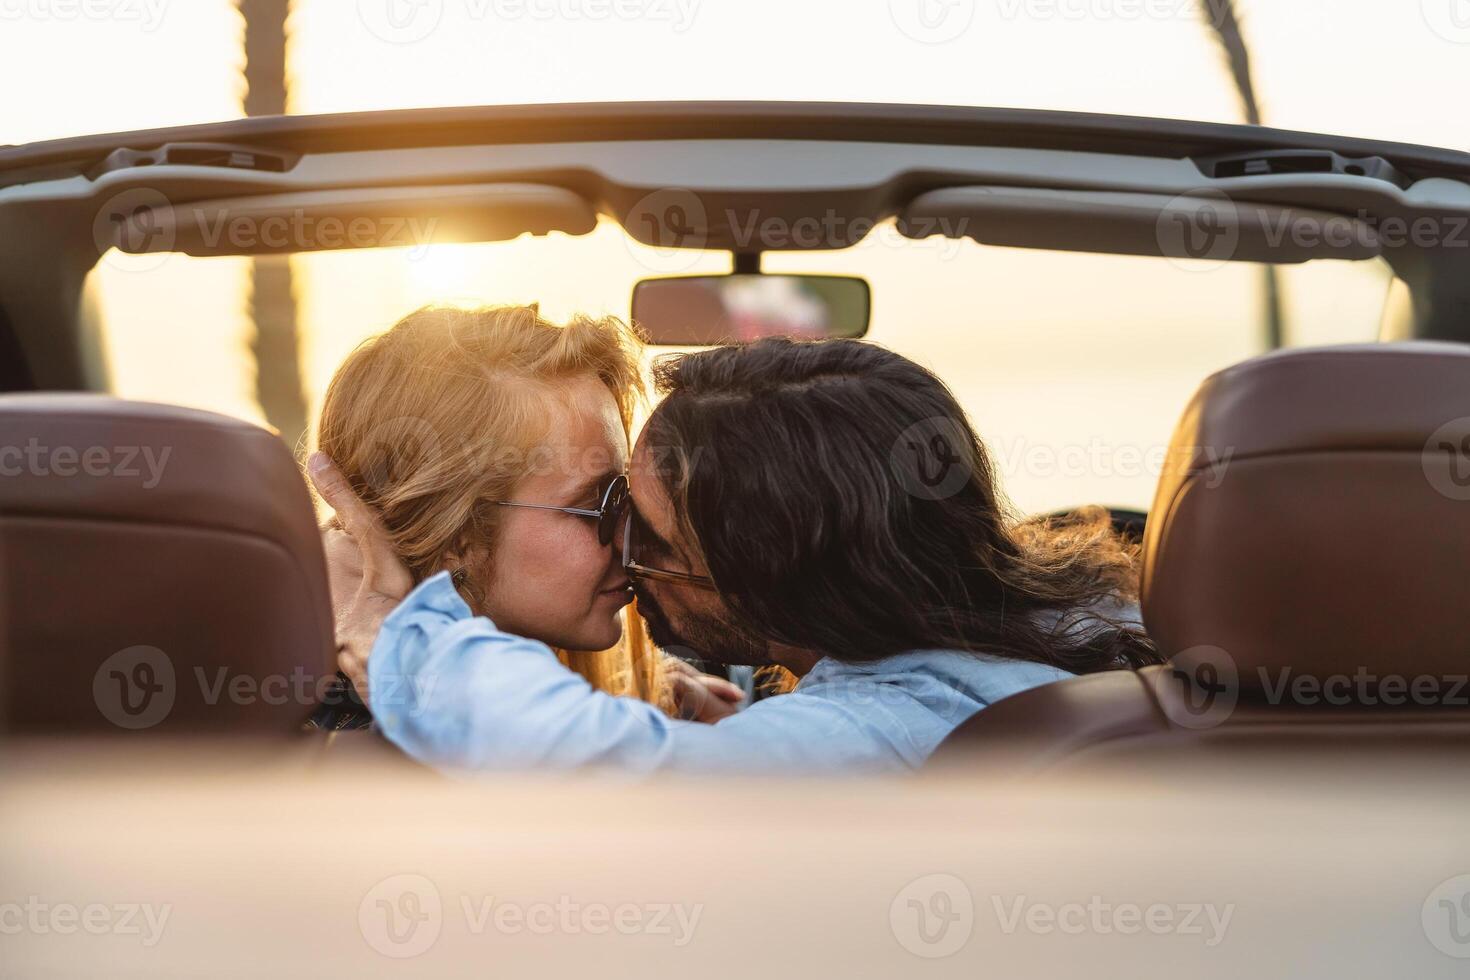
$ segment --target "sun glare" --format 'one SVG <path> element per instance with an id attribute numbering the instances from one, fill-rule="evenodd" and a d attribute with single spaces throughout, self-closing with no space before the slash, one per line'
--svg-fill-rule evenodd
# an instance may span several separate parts
<path id="1" fill-rule="evenodd" d="M 1219 47 L 1192 0 L 957 0 L 926 9 L 923 0 L 874 0 L 840 5 L 767 0 L 664 0 L 616 7 L 642 16 L 597 18 L 562 0 L 504 4 L 463 0 L 296 0 L 288 27 L 289 106 L 297 114 L 475 104 L 603 100 L 775 99 L 968 104 L 1094 111 L 1237 122 L 1242 113 Z M 988 432 L 1046 431 L 1057 411 L 1092 420 L 1100 439 L 1162 440 L 1179 403 L 1205 370 L 1258 348 L 1259 279 L 1247 266 L 1204 277 L 1124 259 L 986 250 L 950 241 L 962 260 L 939 260 L 928 242 L 836 253 L 768 256 L 768 269 L 859 272 L 876 283 L 874 337 L 928 362 L 945 374 Z M 292 258 L 304 391 L 312 415 L 335 366 L 354 345 L 424 303 L 536 303 L 553 320 L 581 312 L 627 316 L 631 285 L 643 276 L 729 270 L 727 254 L 669 255 L 636 244 L 605 218 L 592 233 L 479 244 L 307 254 Z M 15 93 L 0 120 L 0 140 L 14 142 L 231 118 L 242 112 L 243 21 L 228 0 L 137 0 L 134 18 L 12 16 L 9 6 L 0 25 L 0 84 Z M 1470 123 L 1443 96 L 1470 90 L 1470 52 L 1414 3 L 1366 0 L 1243 1 L 1237 4 L 1254 53 L 1257 88 L 1267 123 L 1470 148 Z M 257 419 L 247 259 L 132 259 L 112 253 L 95 274 L 116 390 L 125 395 L 186 403 Z M 1356 336 L 1375 319 L 1387 280 L 1382 264 L 1316 264 L 1283 272 L 1283 300 L 1303 342 Z M 1054 495 L 1102 490 L 1030 477 L 1024 470 L 1011 481 L 1026 507 L 1050 506 Z M 1108 486 L 1135 502 L 1151 483 L 1141 477 Z M 1349 52 L 1372 52 L 1372 72 L 1345 60 Z M 1387 78 L 1423 97 L 1388 97 Z M 65 64 L 67 84 L 34 84 Z M 941 7 L 959 17 L 941 24 L 923 14 Z M 1104 378 L 1133 378 L 1122 391 Z"/>

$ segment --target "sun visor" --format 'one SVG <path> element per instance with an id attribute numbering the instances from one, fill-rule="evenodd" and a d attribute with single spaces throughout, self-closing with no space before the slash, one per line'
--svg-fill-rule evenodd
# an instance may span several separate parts
<path id="1" fill-rule="evenodd" d="M 1152 256 L 1209 261 L 1296 263 L 1318 258 L 1359 260 L 1377 257 L 1382 249 L 1373 227 L 1357 218 L 1276 204 L 1237 201 L 1215 191 L 1172 196 L 1144 193 L 982 186 L 966 186 L 929 191 L 912 200 L 897 219 L 901 233 L 916 239 L 939 235 L 951 238 L 971 238 L 983 244 L 1027 248 Z"/>
<path id="2" fill-rule="evenodd" d="M 592 231 L 597 221 L 593 208 L 580 195 L 560 187 L 517 183 L 346 189 L 290 192 L 173 204 L 160 191 L 136 187 L 113 197 L 99 216 L 95 228 L 98 245 L 131 253 L 176 252 L 199 256 L 284 254 L 325 250 L 398 247 L 421 248 L 440 243 L 495 241 L 559 231 L 578 236 Z"/>

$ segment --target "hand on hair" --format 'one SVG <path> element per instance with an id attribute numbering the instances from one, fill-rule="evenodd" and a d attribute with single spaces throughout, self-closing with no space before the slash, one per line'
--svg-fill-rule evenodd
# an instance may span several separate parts
<path id="1" fill-rule="evenodd" d="M 680 718 L 706 723 L 714 723 L 737 712 L 737 705 L 745 698 L 742 689 L 728 680 L 700 672 L 686 662 L 669 656 L 665 661 L 665 668 L 669 677 L 676 709 Z"/>
<path id="2" fill-rule="evenodd" d="M 314 453 L 307 464 L 312 483 L 325 502 L 334 509 L 342 530 L 328 529 L 323 536 L 335 619 L 339 669 L 350 678 L 364 702 L 369 703 L 367 668 L 369 655 L 383 620 L 413 588 L 412 576 L 394 551 L 375 511 L 360 500 L 332 461 L 323 453 Z"/>

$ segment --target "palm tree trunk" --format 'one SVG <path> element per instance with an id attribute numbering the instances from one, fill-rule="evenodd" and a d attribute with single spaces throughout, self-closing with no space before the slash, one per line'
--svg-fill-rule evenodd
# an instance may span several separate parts
<path id="1" fill-rule="evenodd" d="M 294 452 L 302 450 L 307 427 L 305 399 L 300 370 L 300 344 L 291 265 L 288 256 L 257 256 L 251 260 L 250 312 L 256 328 L 251 348 L 256 364 L 256 395 L 268 422 L 275 427 Z M 287 108 L 286 25 L 291 0 L 237 0 L 245 25 L 244 41 L 246 94 L 244 106 L 246 116 L 285 114 Z"/>
<path id="2" fill-rule="evenodd" d="M 1202 10 L 1225 54 L 1246 122 L 1251 125 L 1260 125 L 1262 120 L 1252 75 L 1248 48 L 1237 16 L 1233 0 L 1202 0 Z M 1274 265 L 1266 264 L 1263 268 L 1262 296 L 1267 349 L 1278 349 L 1285 344 L 1285 327 L 1281 299 L 1279 275 Z"/>

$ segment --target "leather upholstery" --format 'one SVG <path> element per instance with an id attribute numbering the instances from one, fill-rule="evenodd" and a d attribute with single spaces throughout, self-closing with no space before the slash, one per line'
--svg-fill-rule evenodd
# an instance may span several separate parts
<path id="1" fill-rule="evenodd" d="M 937 761 L 980 747 L 1028 765 L 1049 766 L 1067 759 L 1205 745 L 1470 738 L 1470 632 L 1463 624 L 1470 605 L 1470 347 L 1432 342 L 1300 349 L 1261 356 L 1211 376 L 1194 396 L 1175 432 L 1146 531 L 1142 576 L 1142 611 L 1146 626 L 1170 665 L 1081 677 L 1029 691 L 991 706 L 958 728 L 936 757 Z"/>
<path id="2" fill-rule="evenodd" d="M 1257 694 L 1282 668 L 1321 677 L 1362 669 L 1367 675 L 1450 674 L 1470 669 L 1470 631 L 1463 629 L 1470 602 L 1470 480 L 1455 499 L 1456 466 L 1470 463 L 1428 443 L 1470 437 L 1470 347 L 1417 343 L 1293 350 L 1254 359 L 1209 377 L 1191 402 L 1175 433 L 1148 524 L 1142 583 L 1144 618 L 1151 636 L 1171 657 L 1200 645 L 1222 648 L 1234 659 L 1245 695 Z"/>
<path id="3" fill-rule="evenodd" d="M 284 733 L 297 731 L 314 706 L 317 687 L 333 677 L 334 649 L 327 578 L 310 498 L 291 455 L 276 434 L 252 424 L 200 411 L 85 394 L 0 395 L 0 724 L 11 733 Z"/>

